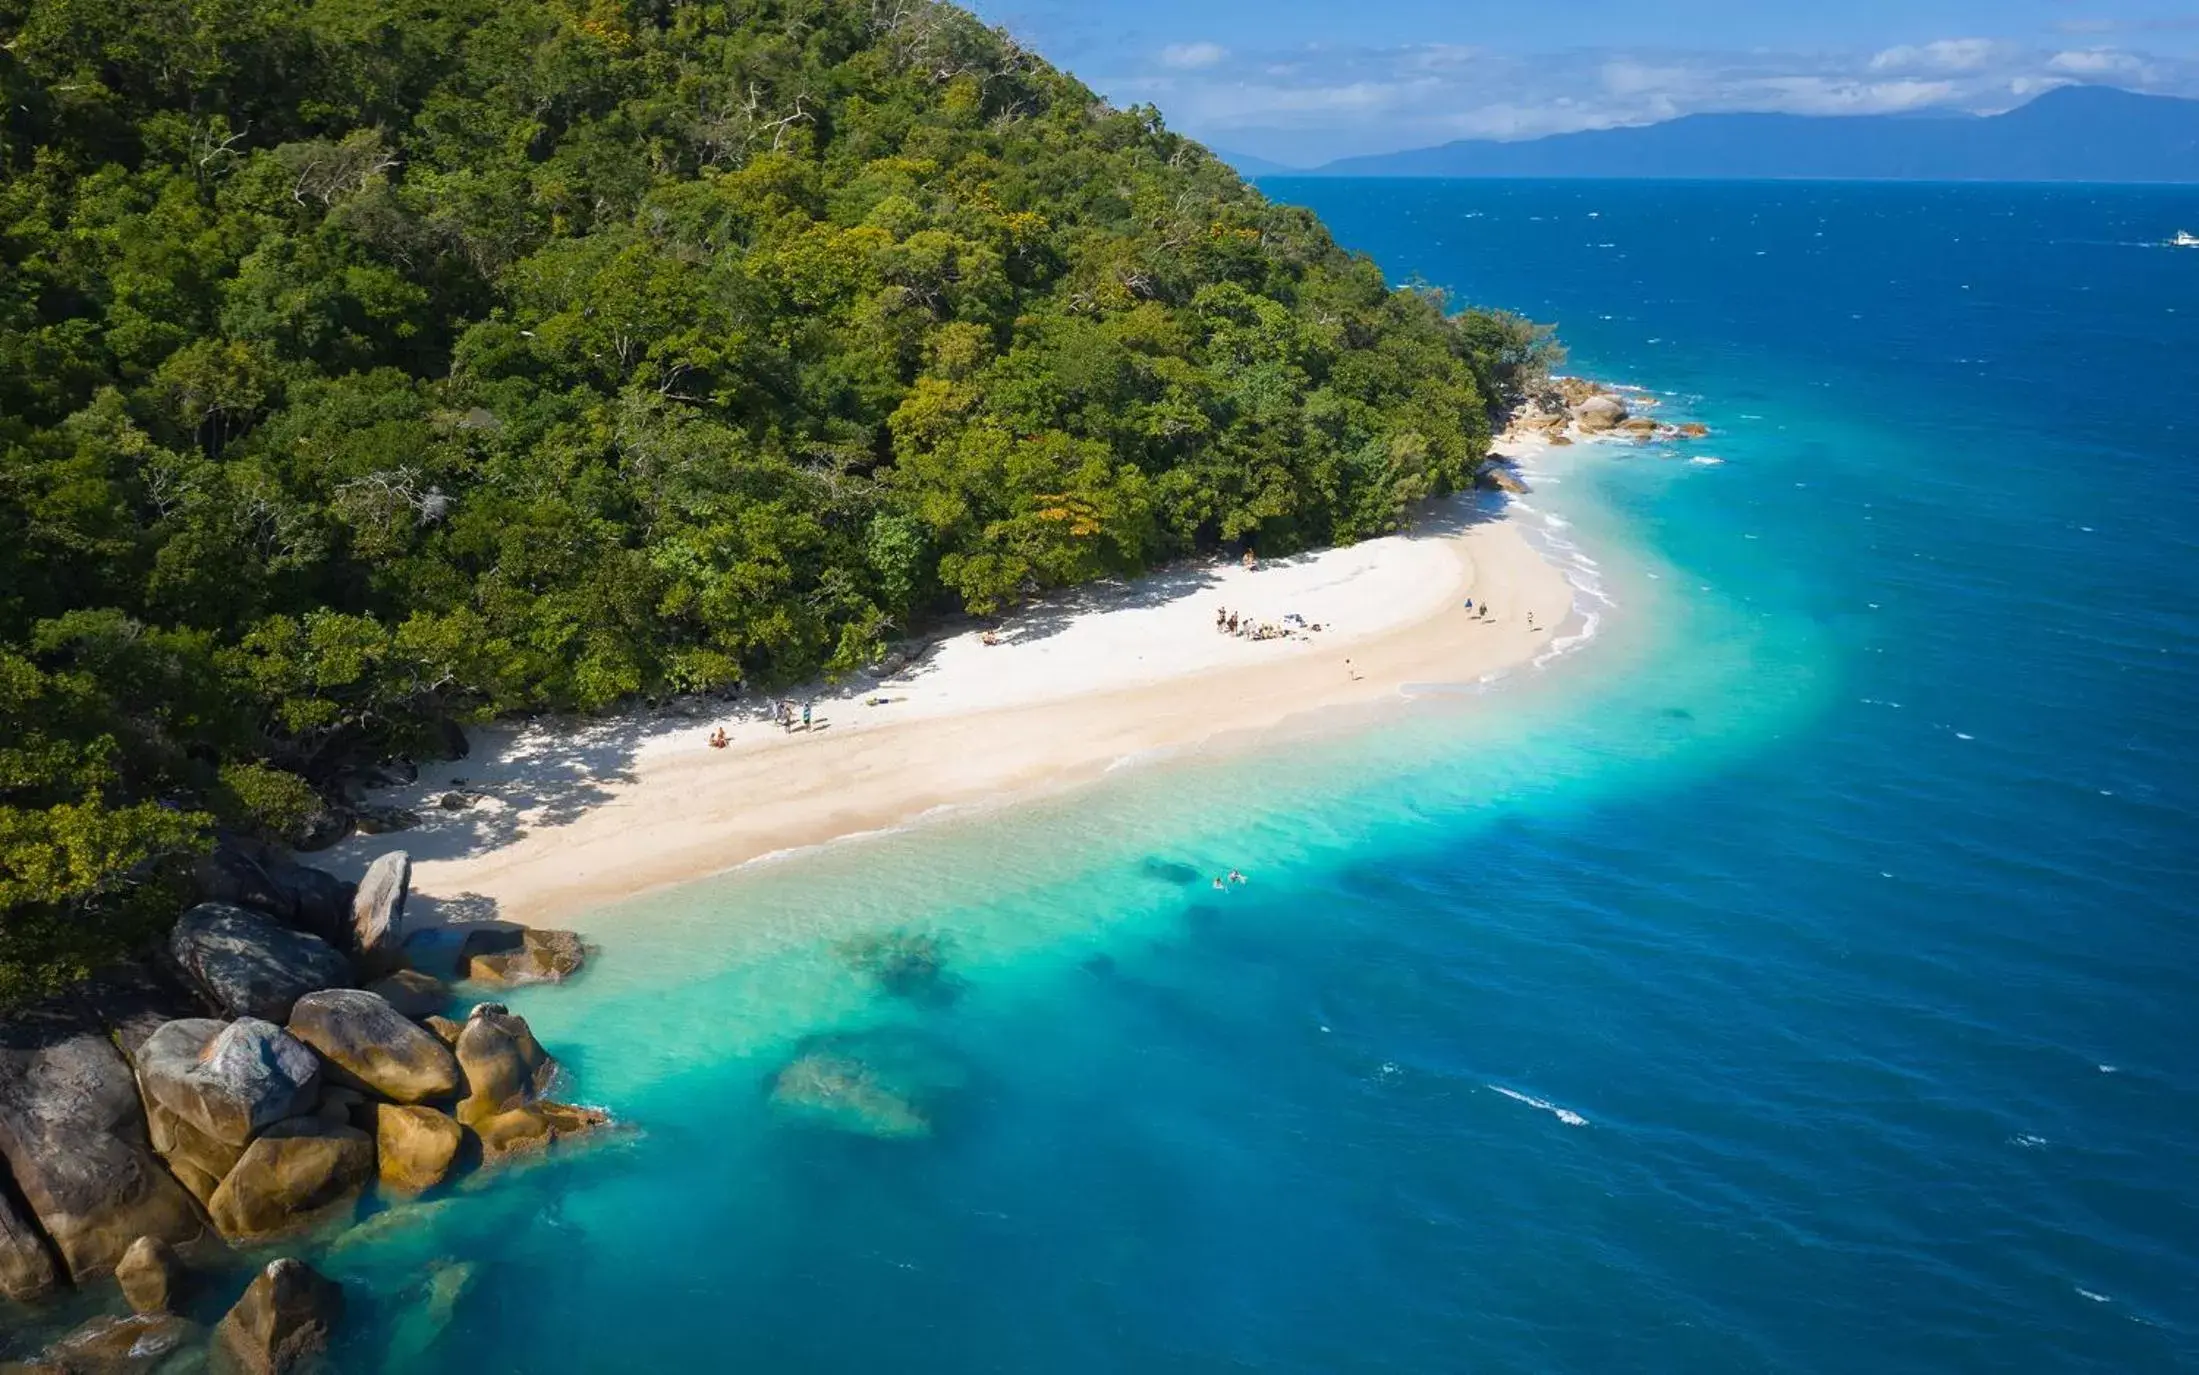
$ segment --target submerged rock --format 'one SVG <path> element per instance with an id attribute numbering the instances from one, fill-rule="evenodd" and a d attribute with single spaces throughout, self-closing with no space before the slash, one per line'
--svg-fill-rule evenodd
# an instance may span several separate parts
<path id="1" fill-rule="evenodd" d="M 774 1106 L 797 1119 L 836 1130 L 887 1139 L 906 1139 L 931 1135 L 940 1109 L 965 1088 L 968 1076 L 959 1061 L 925 1037 L 871 1032 L 814 1038 L 774 1077 L 769 1095 Z"/>
<path id="2" fill-rule="evenodd" d="M 562 981 L 582 969 L 587 951 L 577 932 L 542 928 L 507 929 L 481 928 L 467 933 L 458 962 L 463 977 L 490 984 L 512 986 Z"/>
<path id="3" fill-rule="evenodd" d="M 50 1345 L 30 1367 L 32 1371 L 52 1370 L 72 1375 L 133 1375 L 157 1370 L 198 1338 L 201 1328 L 186 1319 L 168 1313 L 142 1313 L 125 1316 L 104 1316 L 92 1319 Z"/>
<path id="4" fill-rule="evenodd" d="M 0 1028 L 0 1151 L 28 1209 L 72 1277 L 79 1281 L 108 1272 L 136 1238 L 148 1234 L 177 1244 L 195 1238 L 204 1230 L 191 1198 L 153 1156 L 136 1078 L 116 1047 L 99 1032 L 19 1023 Z"/>
<path id="5" fill-rule="evenodd" d="M 182 1292 L 185 1274 L 181 1261 L 166 1242 L 154 1237 L 141 1237 L 133 1242 L 117 1265 L 115 1275 L 125 1300 L 135 1312 L 144 1314 L 173 1310 Z"/>
<path id="6" fill-rule="evenodd" d="M 248 1375 L 282 1375 L 326 1351 L 332 1331 L 341 1320 L 345 1305 L 341 1288 L 301 1260 L 287 1257 L 272 1261 L 253 1281 L 215 1330 L 216 1369 Z"/>
<path id="7" fill-rule="evenodd" d="M 430 1107 L 384 1103 L 376 1107 L 376 1138 L 379 1175 L 384 1186 L 404 1192 L 420 1192 L 434 1187 L 447 1179 L 456 1163 L 464 1138 L 464 1129 L 451 1117 Z"/>
<path id="8" fill-rule="evenodd" d="M 248 1017 L 226 1025 L 209 1019 L 185 1019 L 166 1023 L 141 1046 L 136 1063 L 138 1082 L 147 1103 L 165 1109 L 216 1142 L 241 1148 L 255 1132 L 279 1120 L 310 1111 L 319 1096 L 320 1064 L 303 1043 L 270 1022 Z"/>
<path id="9" fill-rule="evenodd" d="M 475 1262 L 443 1260 L 431 1265 L 426 1282 L 417 1289 L 417 1298 L 408 1293 L 401 1318 L 388 1336 L 382 1368 L 394 1375 L 407 1375 L 419 1368 L 454 1317 L 459 1304 L 472 1287 L 480 1269 Z"/>
<path id="10" fill-rule="evenodd" d="M 306 993 L 351 983 L 351 965 L 343 954 L 318 937 L 282 926 L 271 918 L 227 903 L 202 903 L 182 915 L 170 936 L 170 950 L 186 974 L 229 1016 L 252 1016 L 275 1023 L 287 1022 L 293 1003 Z"/>
<path id="11" fill-rule="evenodd" d="M 395 1101 L 409 1103 L 455 1095 L 460 1089 L 459 1070 L 451 1052 L 438 1039 L 403 1016 L 381 996 L 363 989 L 328 989 L 299 998 L 289 1023 L 291 1032 L 323 1058 L 337 1082 L 358 1087 Z"/>
<path id="12" fill-rule="evenodd" d="M 344 1230 L 329 1244 L 328 1254 L 348 1257 L 358 1252 L 391 1243 L 395 1239 L 426 1228 L 440 1220 L 447 1220 L 457 1207 L 457 1200 L 446 1198 L 429 1201 L 406 1201 L 397 1203 Z"/>
<path id="13" fill-rule="evenodd" d="M 916 1104 L 880 1080 L 869 1066 L 851 1057 L 820 1052 L 801 1056 L 782 1069 L 775 1080 L 771 1097 L 776 1105 L 835 1128 L 883 1138 L 927 1137 L 933 1128 L 929 1118 Z"/>
<path id="14" fill-rule="evenodd" d="M 840 953 L 854 968 L 873 977 L 889 995 L 937 1005 L 952 1002 L 962 991 L 962 982 L 947 969 L 951 939 L 935 933 L 897 930 L 854 937 L 839 944 Z"/>
<path id="15" fill-rule="evenodd" d="M 363 1131 L 313 1118 L 296 1118 L 275 1124 L 250 1144 L 210 1199 L 207 1212 L 222 1235 L 233 1242 L 277 1237 L 311 1225 L 325 1214 L 355 1197 L 374 1176 L 374 1143 Z"/>

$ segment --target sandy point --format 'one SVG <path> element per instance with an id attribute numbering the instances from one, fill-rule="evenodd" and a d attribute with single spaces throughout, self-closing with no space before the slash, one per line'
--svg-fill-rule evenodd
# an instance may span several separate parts
<path id="1" fill-rule="evenodd" d="M 1565 630 L 1573 591 L 1495 498 L 1459 497 L 1434 506 L 1410 533 L 1249 566 L 1218 561 L 1083 590 L 1029 609 L 988 632 L 975 628 L 933 641 L 897 673 L 780 695 L 810 709 L 810 728 L 785 729 L 773 719 L 775 703 L 752 701 L 479 731 L 471 758 L 424 768 L 418 784 L 375 794 L 375 800 L 418 810 L 423 824 L 398 834 L 356 837 L 325 856 L 334 868 L 356 870 L 381 851 L 405 847 L 414 857 L 415 920 L 590 924 L 587 914 L 640 891 L 707 875 L 774 853 L 909 823 L 935 810 L 1060 789 L 1098 776 L 1123 759 L 1256 734 L 1307 713 L 1398 699 L 1427 684 L 1470 684 L 1531 661 Z M 1228 633 L 1215 623 L 1224 609 L 1273 631 L 1268 639 Z M 707 743 L 722 726 L 727 747 Z M 440 805 L 454 791 L 467 806 Z"/>

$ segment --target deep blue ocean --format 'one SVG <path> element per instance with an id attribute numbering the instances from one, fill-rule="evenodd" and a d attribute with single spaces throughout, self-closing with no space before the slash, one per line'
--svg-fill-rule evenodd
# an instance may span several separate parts
<path id="1" fill-rule="evenodd" d="M 330 1258 L 359 1305 L 350 1365 L 413 1371 L 1125 1372 L 2166 1371 L 2199 1366 L 2199 253 L 2157 246 L 2199 218 L 2199 191 L 2085 188 L 1309 181 L 1272 181 L 1390 273 L 1559 324 L 1578 372 L 1642 385 L 1715 432 L 1678 450 L 1585 445 L 1550 456 L 1526 502 L 1547 537 L 1607 595 L 1595 638 L 1534 672 L 1256 748 L 1126 768 L 1081 793 L 841 845 L 635 902 L 584 922 L 603 953 L 581 981 L 516 1000 L 573 1071 L 573 1093 L 632 1124 L 622 1141 L 497 1178 Z M 924 1134 L 865 1136 L 787 1109 L 770 1091 L 782 1065 L 821 1052 L 930 1125 Z M 853 952 L 891 931 L 935 937 L 942 975 L 889 988 Z M 1252 882 L 1217 894 L 1204 876 L 1235 864 Z"/>

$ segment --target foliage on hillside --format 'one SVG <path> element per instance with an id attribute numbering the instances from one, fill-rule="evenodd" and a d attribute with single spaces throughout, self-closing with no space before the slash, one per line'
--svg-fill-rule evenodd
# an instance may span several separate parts
<path id="1" fill-rule="evenodd" d="M 280 834 L 347 760 L 432 743 L 440 723 L 532 708 L 600 708 L 636 694 L 788 681 L 861 664 L 913 620 L 959 608 L 989 615 L 1039 591 L 1218 546 L 1284 550 L 1391 530 L 1411 503 L 1469 482 L 1486 448 L 1489 409 L 1539 357 L 1540 336 L 1507 316 L 1446 316 L 1432 294 L 1392 291 L 1302 211 L 1270 204 L 1147 109 L 1118 110 L 958 10 L 917 0 L 0 0 L 0 972 L 55 947 L 54 930 L 98 931 L 215 817 Z"/>

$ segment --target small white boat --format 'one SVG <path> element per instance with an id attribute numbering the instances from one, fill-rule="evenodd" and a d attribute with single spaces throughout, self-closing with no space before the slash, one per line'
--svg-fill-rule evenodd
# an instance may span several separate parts
<path id="1" fill-rule="evenodd" d="M 2187 231 L 2179 231 L 2169 242 L 2169 246 L 2180 247 L 2199 248 L 2199 238 Z"/>

